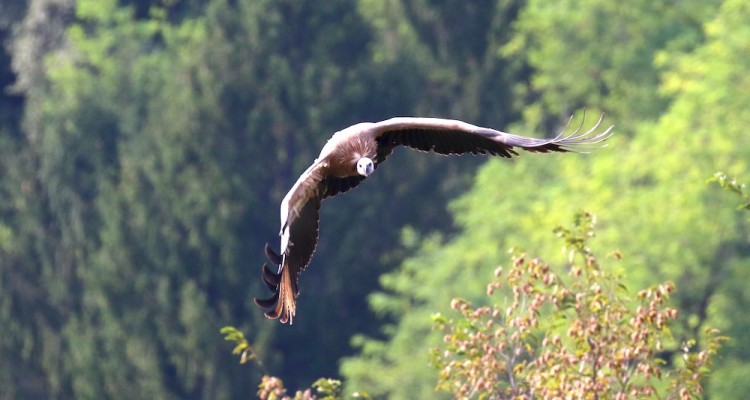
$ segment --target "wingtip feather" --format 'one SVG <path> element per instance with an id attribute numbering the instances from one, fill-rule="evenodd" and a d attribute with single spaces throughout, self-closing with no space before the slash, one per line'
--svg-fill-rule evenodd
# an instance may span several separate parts
<path id="1" fill-rule="evenodd" d="M 609 126 L 601 132 L 597 133 L 604 119 L 604 113 L 600 114 L 598 121 L 592 127 L 585 131 L 582 131 L 585 118 L 585 109 L 581 121 L 577 128 L 569 134 L 565 135 L 564 133 L 570 125 L 571 120 L 568 121 L 565 128 L 553 139 L 549 141 L 547 145 L 553 145 L 557 147 L 549 150 L 558 151 L 579 152 L 583 153 L 606 146 L 603 142 L 610 138 L 614 132 L 614 125 Z"/>
<path id="2" fill-rule="evenodd" d="M 262 278 L 264 282 L 271 291 L 276 291 L 281 279 L 280 274 L 271 271 L 267 264 L 264 264 L 262 268 Z"/>
<path id="3" fill-rule="evenodd" d="M 282 256 L 277 253 L 273 251 L 273 250 L 268 243 L 266 243 L 264 249 L 265 254 L 269 260 L 277 266 L 282 264 Z"/>
<path id="4" fill-rule="evenodd" d="M 269 309 L 270 308 L 275 307 L 278 302 L 279 294 L 277 290 L 273 295 L 269 298 L 264 299 L 254 298 L 254 303 L 261 308 L 265 309 Z"/>

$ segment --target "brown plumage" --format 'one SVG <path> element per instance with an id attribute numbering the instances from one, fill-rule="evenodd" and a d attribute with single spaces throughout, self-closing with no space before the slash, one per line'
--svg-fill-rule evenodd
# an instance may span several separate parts
<path id="1" fill-rule="evenodd" d="M 346 191 L 356 186 L 378 167 L 393 151 L 396 146 L 405 146 L 424 151 L 430 151 L 444 155 L 465 154 L 489 154 L 509 158 L 516 155 L 515 147 L 534 152 L 564 152 L 588 149 L 600 144 L 612 134 L 612 126 L 597 134 L 602 118 L 588 131 L 581 132 L 581 126 L 568 135 L 561 134 L 551 139 L 539 139 L 520 136 L 448 119 L 400 117 L 376 123 L 360 123 L 335 133 L 323 148 L 319 156 L 307 170 L 301 175 L 281 203 L 281 239 L 280 254 L 275 253 L 266 243 L 265 252 L 270 261 L 278 266 L 277 272 L 273 272 L 266 263 L 262 269 L 262 278 L 273 294 L 269 299 L 255 299 L 256 304 L 268 311 L 264 314 L 269 318 L 279 318 L 282 323 L 291 322 L 296 313 L 296 298 L 298 294 L 298 276 L 308 265 L 315 250 L 318 234 L 319 209 L 322 200 Z"/>

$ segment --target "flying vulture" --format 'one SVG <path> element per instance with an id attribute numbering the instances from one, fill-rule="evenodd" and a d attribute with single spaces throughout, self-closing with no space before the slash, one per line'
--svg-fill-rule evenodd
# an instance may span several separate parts
<path id="1" fill-rule="evenodd" d="M 318 236 L 319 210 L 322 200 L 345 192 L 359 184 L 384 162 L 397 146 L 405 146 L 426 152 L 431 151 L 442 155 L 475 154 L 488 154 L 508 158 L 518 155 L 514 148 L 520 148 L 532 152 L 563 152 L 585 150 L 606 140 L 612 133 L 613 125 L 598 133 L 603 117 L 588 131 L 582 132 L 580 127 L 566 136 L 567 127 L 557 136 L 551 139 L 540 139 L 526 137 L 477 126 L 457 120 L 433 118 L 399 117 L 375 123 L 359 123 L 335 133 L 324 146 L 319 156 L 299 178 L 282 200 L 280 208 L 281 230 L 280 254 L 275 253 L 266 243 L 265 252 L 270 261 L 278 266 L 277 272 L 273 272 L 266 263 L 262 268 L 262 279 L 274 294 L 268 299 L 255 299 L 255 303 L 266 311 L 265 316 L 291 324 L 296 312 L 296 298 L 298 294 L 298 276 L 306 268 L 315 250 Z"/>

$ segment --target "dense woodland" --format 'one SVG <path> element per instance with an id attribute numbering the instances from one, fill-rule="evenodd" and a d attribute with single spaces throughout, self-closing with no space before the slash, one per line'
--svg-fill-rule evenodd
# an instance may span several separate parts
<path id="1" fill-rule="evenodd" d="M 597 215 L 595 246 L 602 259 L 616 251 L 625 288 L 633 291 L 668 280 L 675 284 L 672 303 L 680 312 L 670 331 L 677 337 L 700 337 L 708 325 L 728 336 L 705 387 L 712 398 L 737 398 L 750 391 L 750 253 L 748 213 L 737 209 L 738 198 L 708 181 L 718 170 L 750 182 L 750 3 L 745 0 L 515 0 L 477 1 L 441 0 L 0 0 L 0 332 L 0 399 L 78 398 L 253 399 L 262 374 L 278 375 L 291 388 L 308 386 L 318 377 L 340 377 L 351 390 L 365 390 L 377 398 L 405 399 L 434 398 L 437 374 L 428 354 L 442 339 L 431 317 L 437 311 L 449 316 L 452 297 L 481 302 L 495 267 L 510 263 L 509 248 L 526 249 L 562 266 L 566 258 L 552 232 L 584 209 Z M 608 147 L 589 154 L 540 155 L 527 153 L 512 161 L 474 157 L 449 158 L 401 150 L 355 191 L 324 202 L 319 250 L 301 280 L 300 306 L 292 327 L 265 319 L 251 298 L 267 295 L 259 280 L 265 242 L 277 246 L 279 201 L 332 133 L 355 122 L 407 115 L 448 117 L 536 137 L 553 136 L 584 107 L 590 124 L 601 111 L 617 130 Z M 243 331 L 261 363 L 240 364 L 219 330 L 229 324 Z"/>

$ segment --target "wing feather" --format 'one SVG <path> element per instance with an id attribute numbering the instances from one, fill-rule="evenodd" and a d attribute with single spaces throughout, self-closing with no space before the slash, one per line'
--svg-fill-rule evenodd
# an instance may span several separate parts
<path id="1" fill-rule="evenodd" d="M 282 323 L 291 322 L 296 312 L 296 298 L 299 294 L 298 279 L 309 263 L 316 248 L 318 236 L 320 203 L 325 194 L 325 165 L 317 162 L 303 173 L 282 202 L 281 212 L 282 228 L 280 233 L 281 237 L 281 254 L 277 254 L 268 246 L 264 249 L 269 260 L 278 266 L 278 272 L 274 273 L 264 264 L 262 271 L 262 279 L 273 293 L 271 298 L 254 300 L 257 305 L 268 310 L 265 314 L 268 318 L 279 319 Z"/>
<path id="2" fill-rule="evenodd" d="M 509 158 L 518 154 L 514 149 L 519 148 L 532 152 L 554 152 L 587 151 L 601 145 L 613 133 L 613 125 L 605 129 L 600 129 L 603 119 L 603 114 L 594 126 L 587 130 L 583 130 L 585 112 L 580 124 L 574 131 L 567 133 L 569 125 L 555 137 L 546 139 L 526 137 L 470 124 L 457 120 L 430 118 L 399 117 L 376 123 L 370 128 L 379 146 L 377 158 L 379 163 L 385 160 L 396 146 L 404 146 L 423 151 L 430 151 L 445 155 L 455 155 L 468 153 L 477 154 L 488 154 Z"/>
<path id="3" fill-rule="evenodd" d="M 345 177 L 347 178 L 339 178 L 331 176 L 327 176 L 324 180 L 324 185 L 325 189 L 323 197 L 324 199 L 330 197 L 343 193 L 357 186 L 365 177 L 357 175 L 359 176 Z"/>

